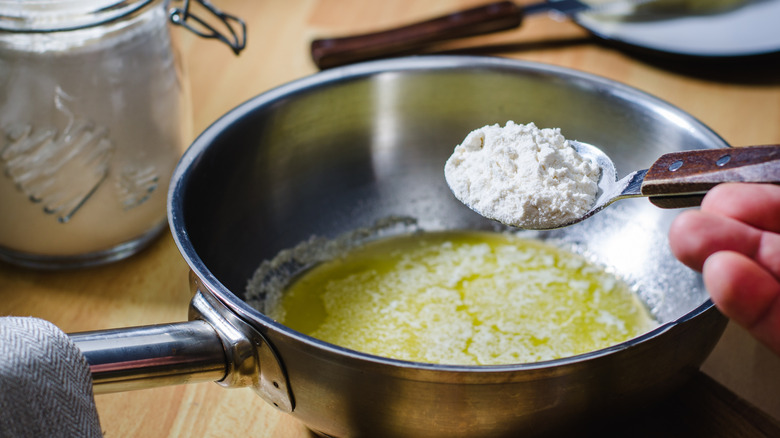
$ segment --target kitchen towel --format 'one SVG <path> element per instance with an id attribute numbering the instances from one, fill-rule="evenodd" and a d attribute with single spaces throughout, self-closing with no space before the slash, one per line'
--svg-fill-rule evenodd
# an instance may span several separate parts
<path id="1" fill-rule="evenodd" d="M 92 381 L 88 363 L 78 348 L 65 333 L 53 324 L 42 319 L 19 317 L 0 317 L 0 437 L 101 437 L 102 435 L 92 389 Z"/>

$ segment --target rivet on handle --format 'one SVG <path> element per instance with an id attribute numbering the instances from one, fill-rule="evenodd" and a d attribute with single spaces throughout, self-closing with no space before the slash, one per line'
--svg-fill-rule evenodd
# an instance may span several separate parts
<path id="1" fill-rule="evenodd" d="M 679 161 L 676 161 L 669 166 L 668 170 L 673 172 L 679 169 L 683 166 L 683 161 L 681 160 L 677 160 Z"/>
<path id="2" fill-rule="evenodd" d="M 731 155 L 728 155 L 728 154 L 719 158 L 716 162 L 717 165 L 722 167 L 723 166 L 728 163 L 731 159 Z"/>

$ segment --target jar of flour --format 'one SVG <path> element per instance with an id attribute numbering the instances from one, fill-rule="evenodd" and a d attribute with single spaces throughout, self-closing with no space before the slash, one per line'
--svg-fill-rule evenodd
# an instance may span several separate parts
<path id="1" fill-rule="evenodd" d="M 191 123 L 187 84 L 180 70 L 169 33 L 169 19 L 183 17 L 161 0 L 0 0 L 0 193 L 0 259 L 32 267 L 57 268 L 99 264 L 129 256 L 140 250 L 166 227 L 166 200 L 169 178 L 190 137 Z"/>

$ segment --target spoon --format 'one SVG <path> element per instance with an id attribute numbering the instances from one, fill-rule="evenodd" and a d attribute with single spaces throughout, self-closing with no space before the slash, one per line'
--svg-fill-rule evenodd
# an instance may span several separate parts
<path id="1" fill-rule="evenodd" d="M 583 221 L 618 200 L 635 197 L 648 197 L 651 202 L 660 208 L 680 208 L 700 205 L 702 199 L 708 190 L 718 184 L 727 182 L 780 183 L 780 145 L 753 146 L 719 149 L 690 150 L 665 154 L 658 158 L 648 169 L 634 171 L 618 181 L 614 163 L 600 148 L 586 143 L 570 140 L 569 142 L 579 154 L 597 164 L 601 170 L 596 201 L 584 215 L 566 223 L 546 229 L 565 227 Z"/>

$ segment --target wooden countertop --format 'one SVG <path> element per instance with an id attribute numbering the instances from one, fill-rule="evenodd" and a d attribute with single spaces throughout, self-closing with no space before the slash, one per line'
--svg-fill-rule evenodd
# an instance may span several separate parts
<path id="1" fill-rule="evenodd" d="M 291 80 L 317 72 L 309 57 L 308 46 L 313 37 L 341 35 L 387 27 L 484 3 L 477 0 L 442 0 L 423 2 L 408 0 L 264 0 L 260 1 L 218 0 L 214 4 L 246 20 L 249 30 L 248 47 L 237 59 L 224 45 L 194 37 L 179 28 L 173 28 L 191 84 L 195 133 L 200 132 L 218 117 L 246 99 Z M 596 42 L 573 23 L 540 16 L 531 18 L 519 29 L 448 45 L 449 49 L 463 45 L 483 47 L 479 53 L 548 63 L 596 74 L 631 85 L 675 104 L 710 126 L 732 145 L 780 144 L 780 72 L 777 61 L 728 66 L 692 67 L 637 58 Z M 64 272 L 38 272 L 0 263 L 0 315 L 33 316 L 47 319 L 68 332 L 186 320 L 189 298 L 187 268 L 167 232 L 140 254 L 109 266 Z M 206 383 L 96 396 L 105 436 L 181 437 L 208 436 L 308 437 L 310 433 L 291 417 L 274 410 L 248 389 L 225 389 L 213 383 Z M 780 419 L 780 360 L 735 327 L 731 327 L 702 370 L 731 390 L 726 392 L 701 374 L 691 388 L 705 387 L 702 404 L 696 396 L 680 397 L 675 403 L 678 421 L 684 422 L 685 410 L 696 406 L 700 416 L 713 418 L 713 414 L 700 406 L 726 406 L 731 414 L 713 419 L 737 418 L 730 424 L 744 436 L 762 436 L 776 432 L 769 416 Z M 743 397 L 769 417 L 741 402 Z"/>

